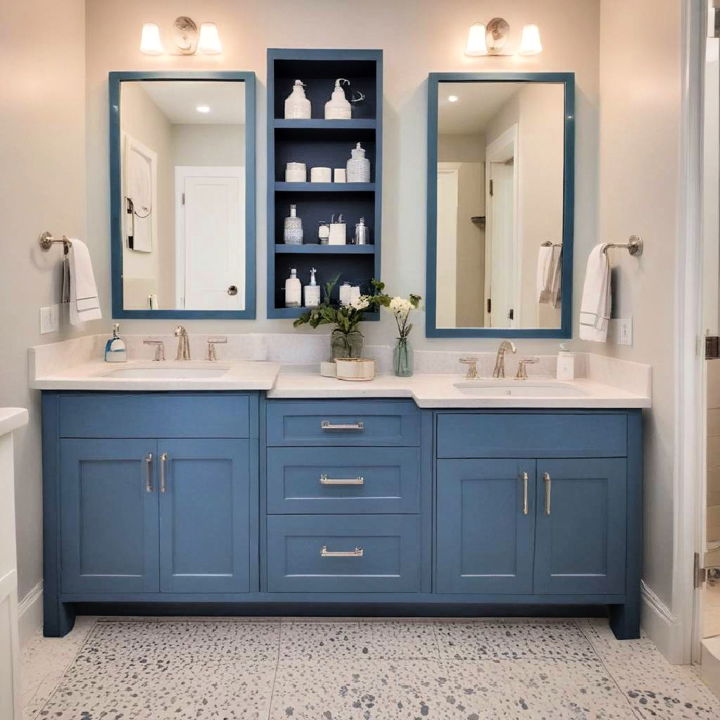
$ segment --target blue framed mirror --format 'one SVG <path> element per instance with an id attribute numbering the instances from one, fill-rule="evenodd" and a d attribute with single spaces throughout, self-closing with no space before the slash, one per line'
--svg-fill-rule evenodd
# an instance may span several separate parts
<path id="1" fill-rule="evenodd" d="M 113 318 L 219 318 L 254 319 L 256 311 L 255 267 L 255 75 L 251 72 L 110 72 L 109 77 L 112 292 Z"/>
<path id="2" fill-rule="evenodd" d="M 574 192 L 574 73 L 510 73 L 430 73 L 428 84 L 427 297 L 426 333 L 428 337 L 494 337 L 571 338 Z"/>

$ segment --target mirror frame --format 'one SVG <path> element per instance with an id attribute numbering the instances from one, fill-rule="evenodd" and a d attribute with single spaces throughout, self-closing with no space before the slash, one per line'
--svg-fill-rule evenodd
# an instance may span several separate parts
<path id="1" fill-rule="evenodd" d="M 171 318 L 198 319 L 216 318 L 235 319 L 255 319 L 256 313 L 256 85 L 254 72 L 238 71 L 117 71 L 109 73 L 109 139 L 111 211 L 111 258 L 112 318 L 160 319 Z M 123 305 L 123 240 L 122 236 L 120 100 L 121 84 L 128 81 L 159 81 L 163 80 L 245 82 L 245 99 L 246 115 L 245 138 L 245 238 L 246 244 L 245 285 L 246 301 L 244 310 L 126 310 Z"/>
<path id="2" fill-rule="evenodd" d="M 472 337 L 483 338 L 504 337 L 515 338 L 570 338 L 572 333 L 573 234 L 574 230 L 574 147 L 575 125 L 575 73 L 549 72 L 490 72 L 486 73 L 430 73 L 428 77 L 427 220 L 426 289 L 426 337 Z M 563 228 L 562 295 L 561 324 L 559 328 L 483 328 L 479 327 L 439 328 L 436 322 L 436 293 L 437 203 L 438 107 L 439 87 L 441 83 L 465 83 L 486 82 L 555 83 L 564 85 L 564 162 L 563 185 Z"/>

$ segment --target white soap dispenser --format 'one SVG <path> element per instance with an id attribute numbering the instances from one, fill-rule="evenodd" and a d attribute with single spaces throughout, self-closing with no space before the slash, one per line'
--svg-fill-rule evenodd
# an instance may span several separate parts
<path id="1" fill-rule="evenodd" d="M 320 288 L 317 284 L 316 277 L 316 268 L 310 268 L 311 275 L 309 285 L 305 285 L 304 292 L 305 307 L 310 308 L 318 307 L 320 303 Z"/>
<path id="2" fill-rule="evenodd" d="M 290 277 L 285 282 L 285 306 L 290 308 L 301 307 L 301 302 L 302 290 L 300 281 L 297 277 L 297 272 L 295 268 L 292 268 Z"/>
<path id="3" fill-rule="evenodd" d="M 567 351 L 565 345 L 561 343 L 560 350 L 558 353 L 557 360 L 556 378 L 559 380 L 564 380 L 566 381 L 575 379 L 575 360 L 576 356 L 575 353 Z"/>
<path id="4" fill-rule="evenodd" d="M 113 334 L 111 338 L 106 341 L 104 357 L 105 362 L 127 362 L 127 349 L 125 341 L 119 336 L 119 324 L 116 322 L 113 326 Z"/>
<path id="5" fill-rule="evenodd" d="M 325 105 L 325 119 L 338 120 L 351 119 L 351 104 L 347 99 L 342 84 L 350 85 L 349 80 L 342 78 L 338 78 L 335 82 L 335 87 L 332 93 L 331 98 Z"/>
<path id="6" fill-rule="evenodd" d="M 299 79 L 294 82 L 292 91 L 285 101 L 284 108 L 284 115 L 285 119 L 311 119 L 311 103 L 305 94 L 305 84 Z"/>
<path id="7" fill-rule="evenodd" d="M 346 178 L 347 183 L 370 183 L 370 161 L 365 156 L 365 150 L 359 141 L 351 151 L 351 158 L 347 161 Z"/>

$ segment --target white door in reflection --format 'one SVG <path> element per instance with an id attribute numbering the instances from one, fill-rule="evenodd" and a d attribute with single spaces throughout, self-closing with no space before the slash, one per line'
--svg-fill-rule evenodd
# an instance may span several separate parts
<path id="1" fill-rule="evenodd" d="M 518 267 L 519 257 L 517 242 L 518 233 L 517 222 L 517 126 L 514 125 L 486 147 L 486 210 L 487 214 L 486 237 L 485 284 L 485 326 L 511 328 L 518 327 L 519 289 Z"/>
<path id="2" fill-rule="evenodd" d="M 197 167 L 177 166 L 176 171 L 176 277 L 185 281 L 177 283 L 177 307 L 189 310 L 243 310 L 245 305 L 244 205 L 245 201 L 244 167 Z"/>

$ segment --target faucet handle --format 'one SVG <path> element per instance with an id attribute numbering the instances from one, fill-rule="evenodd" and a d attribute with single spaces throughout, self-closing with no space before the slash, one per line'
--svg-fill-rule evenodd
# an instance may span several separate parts
<path id="1" fill-rule="evenodd" d="M 477 378 L 478 374 L 477 368 L 478 358 L 476 357 L 464 357 L 459 360 L 460 363 L 468 365 L 466 376 L 467 379 L 472 379 Z"/>
<path id="2" fill-rule="evenodd" d="M 518 379 L 524 380 L 528 378 L 527 369 L 527 365 L 531 364 L 535 364 L 539 363 L 539 357 L 529 357 L 521 359 L 518 365 L 518 369 L 515 377 Z"/>
<path id="3" fill-rule="evenodd" d="M 207 351 L 207 361 L 217 361 L 216 344 L 227 344 L 227 337 L 222 337 L 212 337 L 207 339 L 208 350 Z"/>

